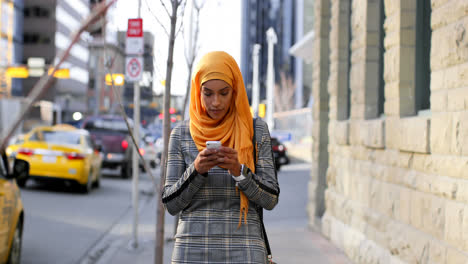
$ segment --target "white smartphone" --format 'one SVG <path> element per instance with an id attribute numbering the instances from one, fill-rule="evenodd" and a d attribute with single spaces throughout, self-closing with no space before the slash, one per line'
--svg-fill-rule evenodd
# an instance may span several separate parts
<path id="1" fill-rule="evenodd" d="M 207 149 L 219 149 L 221 146 L 221 142 L 219 141 L 207 141 L 206 144 Z"/>

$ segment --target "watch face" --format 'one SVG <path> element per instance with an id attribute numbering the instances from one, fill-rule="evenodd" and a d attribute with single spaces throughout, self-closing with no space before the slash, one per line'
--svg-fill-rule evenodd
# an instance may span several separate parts
<path id="1" fill-rule="evenodd" d="M 241 174 L 246 175 L 247 175 L 247 169 L 248 169 L 243 163 L 241 169 Z"/>

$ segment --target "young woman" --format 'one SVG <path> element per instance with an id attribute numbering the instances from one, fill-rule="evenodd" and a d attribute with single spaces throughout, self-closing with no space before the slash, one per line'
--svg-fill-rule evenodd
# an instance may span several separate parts
<path id="1" fill-rule="evenodd" d="M 279 190 L 271 149 L 270 135 L 266 123 L 258 119 L 254 128 L 243 79 L 238 65 L 230 55 L 224 52 L 210 52 L 201 59 L 193 75 L 191 88 L 190 119 L 173 129 L 170 137 L 165 186 L 163 191 L 162 200 L 169 213 L 174 215 L 180 212 L 180 216 L 172 258 L 172 263 L 267 263 L 267 255 L 260 220 L 256 208 L 261 207 L 271 211 L 278 202 Z M 218 149 L 206 149 L 206 141 L 220 141 L 222 146 Z M 253 145 L 254 129 L 256 139 Z"/>

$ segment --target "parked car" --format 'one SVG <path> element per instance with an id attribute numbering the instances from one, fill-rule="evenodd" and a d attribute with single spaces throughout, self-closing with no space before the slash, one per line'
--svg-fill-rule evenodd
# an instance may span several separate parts
<path id="1" fill-rule="evenodd" d="M 82 128 L 86 130 L 90 133 L 93 140 L 102 147 L 103 160 L 102 164 L 103 174 L 115 174 L 119 175 L 123 178 L 129 178 L 132 174 L 132 157 L 131 153 L 133 145 L 124 119 L 120 116 L 108 115 L 102 116 L 92 116 L 85 119 L 82 124 Z M 129 123 L 133 126 L 133 122 Z"/>
<path id="2" fill-rule="evenodd" d="M 87 193 L 94 187 L 99 187 L 100 183 L 100 174 L 102 158 L 99 152 L 101 148 L 93 142 L 89 134 L 86 130 L 78 129 L 69 125 L 57 125 L 53 126 L 36 127 L 23 137 L 23 141 L 18 144 L 9 146 L 10 157 L 12 154 L 18 159 L 28 161 L 30 166 L 30 176 L 26 178 L 18 179 L 17 182 L 20 187 L 24 187 L 28 178 L 33 178 L 37 180 L 59 180 L 71 182 L 77 184 L 82 192 Z"/>
<path id="3" fill-rule="evenodd" d="M 85 129 L 90 133 L 93 140 L 98 144 L 102 146 L 103 161 L 102 166 L 103 170 L 103 174 L 112 175 L 119 175 L 123 178 L 129 178 L 132 174 L 132 154 L 134 147 L 131 137 L 124 119 L 122 116 L 105 115 L 103 116 L 91 116 L 84 120 L 81 127 Z M 143 128 L 140 128 L 139 152 L 152 168 L 156 167 L 156 154 L 151 144 L 145 140 Z M 133 121 L 129 119 L 129 123 L 132 129 L 133 127 Z M 143 168 L 142 162 L 139 158 L 139 167 Z"/>
<path id="4" fill-rule="evenodd" d="M 274 157 L 276 170 L 279 171 L 281 166 L 284 165 L 289 164 L 290 161 L 287 155 L 287 150 L 286 146 L 281 143 L 277 138 L 273 137 L 272 136 L 271 140 L 273 155 Z"/>
<path id="5" fill-rule="evenodd" d="M 0 224 L 0 263 L 20 263 L 24 216 L 24 210 L 20 194 L 20 191 L 16 183 L 15 179 L 18 180 L 22 177 L 27 177 L 29 172 L 29 165 L 27 161 L 15 159 L 12 169 L 10 168 L 6 154 L 4 151 L 0 151 L 0 213 Z"/>

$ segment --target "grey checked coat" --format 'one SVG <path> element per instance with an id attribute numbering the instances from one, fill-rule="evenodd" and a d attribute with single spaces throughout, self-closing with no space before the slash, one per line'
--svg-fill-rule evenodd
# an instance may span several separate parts
<path id="1" fill-rule="evenodd" d="M 279 188 L 272 155 L 270 137 L 267 124 L 259 118 L 256 122 L 256 139 L 258 146 L 258 159 L 255 174 L 250 171 L 245 179 L 239 182 L 238 186 L 245 193 L 249 200 L 249 209 L 247 217 L 247 225 L 243 224 L 238 230 L 240 196 L 235 192 L 235 182 L 227 170 L 217 167 L 212 168 L 207 175 L 197 174 L 193 163 L 199 153 L 190 134 L 189 121 L 184 122 L 173 130 L 170 137 L 168 161 L 166 171 L 166 180 L 162 197 L 162 201 L 170 214 L 174 215 L 180 212 L 180 216 L 172 258 L 172 263 L 237 263 L 241 264 L 254 263 L 266 263 L 266 250 L 262 235 L 261 226 L 257 212 L 255 208 L 259 206 L 269 210 L 273 209 L 278 202 Z"/>

